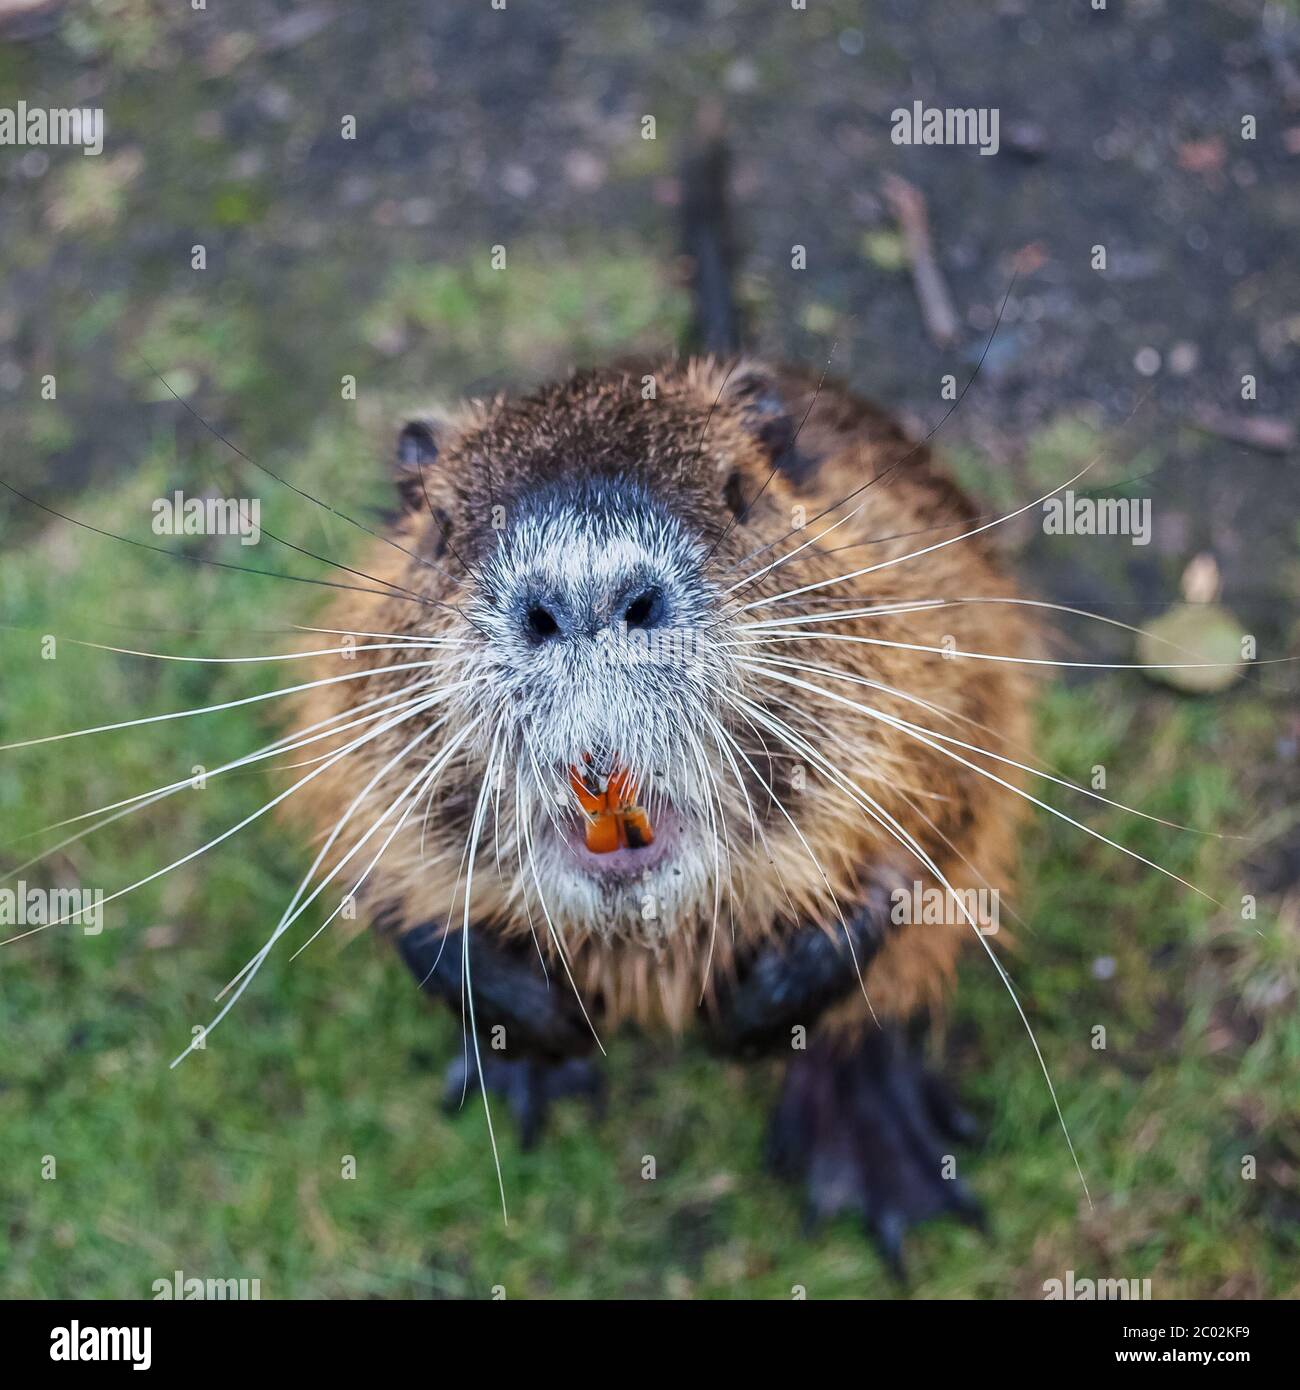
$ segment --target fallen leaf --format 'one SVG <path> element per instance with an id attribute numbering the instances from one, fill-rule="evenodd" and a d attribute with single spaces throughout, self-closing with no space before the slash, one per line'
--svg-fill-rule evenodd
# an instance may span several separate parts
<path id="1" fill-rule="evenodd" d="M 1150 679 L 1190 693 L 1218 693 L 1235 683 L 1243 665 L 1241 649 L 1243 635 L 1240 624 L 1230 612 L 1216 604 L 1192 604 L 1180 603 L 1150 623 L 1137 640 L 1138 661 L 1152 668 L 1144 672 Z"/>

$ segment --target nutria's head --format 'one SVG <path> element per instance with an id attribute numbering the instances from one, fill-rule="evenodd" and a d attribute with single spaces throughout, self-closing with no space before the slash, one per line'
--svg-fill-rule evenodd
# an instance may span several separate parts
<path id="1" fill-rule="evenodd" d="M 790 509 L 779 470 L 795 427 L 757 370 L 709 363 L 650 372 L 607 370 L 585 374 L 520 400 L 478 404 L 460 417 L 408 423 L 398 445 L 400 489 L 408 510 L 398 534 L 412 557 L 399 582 L 427 599 L 424 608 L 399 603 L 401 630 L 453 638 L 444 669 L 459 682 L 450 729 L 476 728 L 433 799 L 427 836 L 464 852 L 485 771 L 495 769 L 479 849 L 497 841 L 484 874 L 516 872 L 520 895 L 540 883 L 551 918 L 572 928 L 656 935 L 691 910 L 711 908 L 728 860 L 727 825 L 748 826 L 741 783 L 758 784 L 725 733 L 745 722 L 729 700 L 746 685 L 736 666 L 735 602 L 725 596 L 747 554 L 790 530 Z"/>
<path id="2" fill-rule="evenodd" d="M 572 941 L 587 935 L 657 941 L 676 932 L 711 942 L 809 919 L 833 929 L 879 848 L 918 843 L 938 855 L 969 821 L 981 778 L 902 722 L 969 718 L 977 728 L 1025 702 L 1017 667 L 942 660 L 949 650 L 1019 649 L 1020 617 L 996 598 L 1009 590 L 973 539 L 937 549 L 933 542 L 969 528 L 970 507 L 884 417 L 839 391 L 803 378 L 704 360 L 646 371 L 602 369 L 517 399 L 476 403 L 444 419 L 408 423 L 397 447 L 402 514 L 360 574 L 386 587 L 340 599 L 330 630 L 380 636 L 358 647 L 351 673 L 314 685 L 305 725 L 336 719 L 359 746 L 311 781 L 314 816 L 337 856 L 365 831 L 343 882 L 360 876 L 370 912 L 403 924 L 467 921 Z"/>

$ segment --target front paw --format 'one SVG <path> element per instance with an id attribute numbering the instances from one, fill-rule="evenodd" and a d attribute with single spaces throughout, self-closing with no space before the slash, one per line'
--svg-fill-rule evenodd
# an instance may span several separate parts
<path id="1" fill-rule="evenodd" d="M 511 1056 L 532 1056 L 553 1061 L 588 1053 L 597 1039 L 566 974 L 547 974 L 531 941 L 514 946 L 494 942 L 480 932 L 444 931 L 439 923 L 427 923 L 397 936 L 398 949 L 423 989 L 469 1020 L 471 1002 L 476 1032 L 488 1037 L 494 1029 L 502 1029 L 505 1049 Z"/>
<path id="2" fill-rule="evenodd" d="M 790 1046 L 791 1030 L 800 1025 L 810 1031 L 825 1010 L 858 988 L 869 964 L 885 940 L 890 903 L 888 882 L 883 878 L 868 891 L 856 910 L 829 928 L 806 924 L 782 941 L 762 948 L 740 967 L 737 980 L 719 984 L 710 1022 L 711 1039 L 720 1049 L 740 1056 L 752 1056 Z"/>

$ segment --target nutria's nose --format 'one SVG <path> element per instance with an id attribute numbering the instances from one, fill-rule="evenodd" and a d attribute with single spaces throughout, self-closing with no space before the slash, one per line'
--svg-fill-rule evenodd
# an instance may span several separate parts
<path id="1" fill-rule="evenodd" d="M 624 626 L 628 629 L 650 630 L 665 625 L 668 605 L 664 593 L 657 585 L 641 583 L 619 589 L 611 600 L 600 603 L 555 591 L 533 594 L 523 606 L 522 625 L 528 639 L 537 644 L 561 640 L 579 635 L 596 636 L 602 628 Z"/>
<path id="2" fill-rule="evenodd" d="M 532 640 L 542 642 L 561 637 L 563 633 L 561 621 L 556 615 L 557 605 L 553 604 L 549 607 L 543 602 L 535 600 L 527 608 L 524 619 L 525 630 Z"/>

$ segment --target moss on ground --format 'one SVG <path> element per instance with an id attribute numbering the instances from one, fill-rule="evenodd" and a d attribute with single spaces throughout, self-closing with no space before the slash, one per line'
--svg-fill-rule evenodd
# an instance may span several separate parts
<path id="1" fill-rule="evenodd" d="M 260 945 L 307 860 L 269 816 L 226 845 L 106 907 L 102 934 L 57 927 L 4 949 L 0 985 L 0 1265 L 4 1294 L 136 1297 L 173 1270 L 258 1277 L 269 1296 L 482 1296 L 499 1283 L 513 1296 L 785 1296 L 799 1283 L 815 1296 L 890 1296 L 896 1291 L 850 1221 L 805 1239 L 792 1196 L 763 1172 L 759 1149 L 775 1076 L 631 1037 L 612 1046 L 610 1115 L 596 1127 L 579 1108 L 561 1109 L 550 1141 L 531 1155 L 503 1136 L 502 1160 L 511 1221 L 503 1223 L 480 1105 L 448 1118 L 436 1106 L 441 1066 L 459 1044 L 456 1022 L 426 1008 L 401 967 L 374 941 L 323 938 L 296 962 L 278 952 L 203 1052 L 168 1070 L 220 987 Z M 1039 1068 L 1005 991 L 978 953 L 967 961 L 946 1041 L 958 1079 L 986 1128 L 986 1143 L 960 1160 L 993 1215 L 992 1238 L 940 1223 L 911 1239 L 915 1294 L 1031 1296 L 1068 1268 L 1095 1276 L 1150 1277 L 1161 1295 L 1295 1294 L 1296 1248 L 1283 1223 L 1296 1202 L 1294 1080 L 1300 1037 L 1294 1006 L 1295 921 L 1243 921 L 1044 813 L 1032 824 L 1011 971 L 1051 1070 L 1094 1197 L 1085 1204 Z M 73 645 L 73 637 L 197 656 L 280 651 L 288 623 L 309 620 L 317 597 L 309 588 L 172 562 L 56 523 L 3 559 L 3 741 L 232 699 L 291 683 L 286 668 L 156 662 Z M 1104 764 L 1110 794 L 1170 820 L 1237 830 L 1252 821 L 1252 787 L 1240 770 L 1265 765 L 1274 721 L 1265 697 L 1246 690 L 1215 702 L 1189 703 L 1119 673 L 1042 700 L 1043 757 L 1076 778 Z M 274 730 L 263 704 L 0 754 L 5 868 L 22 863 L 26 832 L 246 753 Z M 25 877 L 118 889 L 196 847 L 265 804 L 275 785 L 262 770 L 217 778 L 58 852 Z M 1241 891 L 1236 842 L 1178 833 L 1102 806 L 1069 807 L 1094 829 L 1233 903 Z M 355 463 L 366 445 L 359 429 L 321 428 L 293 472 L 345 511 L 378 502 Z M 160 446 L 124 484 L 69 505 L 97 526 L 144 538 L 152 499 L 176 485 L 176 464 Z M 265 501 L 265 524 L 284 535 L 321 534 L 300 500 L 283 491 Z M 349 527 L 324 518 L 330 553 L 349 553 Z M 262 567 L 302 568 L 264 544 L 252 552 Z M 1259 1177 L 1242 1180 L 1242 1155 L 1257 1155 Z M 214 554 L 243 563 L 250 553 L 232 544 Z M 657 1158 L 656 1180 L 641 1179 L 644 1154 Z M 58 1177 L 42 1179 L 43 1156 L 54 1155 Z"/>

